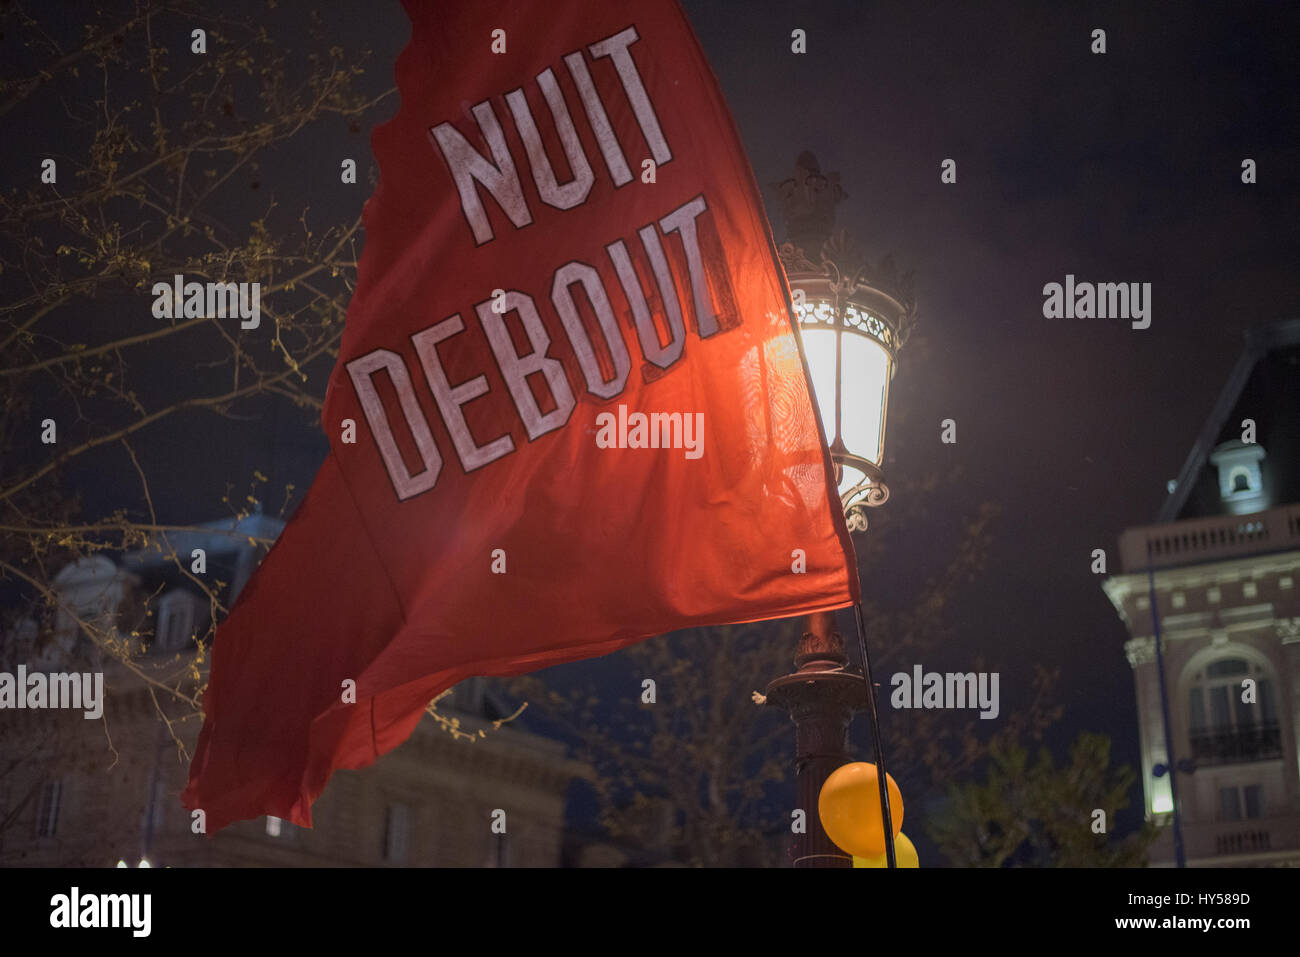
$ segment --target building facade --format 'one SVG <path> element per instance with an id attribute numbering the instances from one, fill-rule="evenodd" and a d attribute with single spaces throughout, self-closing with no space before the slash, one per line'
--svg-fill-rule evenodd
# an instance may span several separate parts
<path id="1" fill-rule="evenodd" d="M 151 866 L 559 866 L 564 860 L 568 787 L 587 770 L 566 757 L 564 744 L 524 730 L 522 722 L 494 723 L 508 714 L 482 679 L 466 680 L 436 705 L 442 721 L 427 715 L 405 743 L 364 770 L 337 772 L 313 807 L 313 827 L 305 830 L 271 817 L 237 823 L 212 836 L 195 833 L 193 817 L 179 802 L 202 721 L 195 708 L 165 690 L 195 682 L 204 666 L 195 638 L 205 636 L 213 620 L 212 601 L 190 578 L 196 548 L 203 552 L 205 581 L 224 583 L 214 590 L 221 604 L 228 608 L 283 525 L 275 519 L 253 515 L 169 534 L 163 548 L 148 547 L 111 559 L 101 553 L 66 567 L 54 580 L 60 599 L 51 634 L 35 642 L 34 625 L 4 643 L 30 671 L 100 671 L 104 680 L 103 717 L 90 721 L 78 710 L 18 710 L 6 712 L 0 751 L 5 761 L 0 781 L 0 866 L 138 866 L 144 860 Z M 87 624 L 132 648 L 130 668 L 84 637 Z"/>
<path id="2" fill-rule="evenodd" d="M 1118 545 L 1122 570 L 1102 586 L 1130 633 L 1125 650 L 1135 678 L 1146 817 L 1171 825 L 1176 796 L 1187 866 L 1300 866 L 1300 386 L 1300 319 L 1253 328 L 1246 338 L 1246 346 L 1154 524 L 1124 530 Z M 1151 854 L 1154 866 L 1175 863 L 1173 827 L 1166 827 Z"/>

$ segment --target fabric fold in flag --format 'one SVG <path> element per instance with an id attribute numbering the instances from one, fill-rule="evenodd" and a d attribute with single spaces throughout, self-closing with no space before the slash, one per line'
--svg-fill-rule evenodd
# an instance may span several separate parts
<path id="1" fill-rule="evenodd" d="M 468 676 L 514 674 L 611 652 L 642 639 L 681 628 L 791 616 L 850 605 L 859 597 L 856 570 L 784 285 L 751 171 L 715 80 L 676 1 L 648 0 L 616 5 L 411 3 L 412 36 L 395 69 L 401 106 L 371 137 L 381 179 L 365 210 L 366 243 L 321 421 L 332 447 L 309 492 L 215 636 L 202 732 L 182 802 L 205 812 L 209 834 L 234 821 L 269 814 L 310 827 L 311 806 L 336 769 L 364 767 L 409 737 L 432 697 Z"/>

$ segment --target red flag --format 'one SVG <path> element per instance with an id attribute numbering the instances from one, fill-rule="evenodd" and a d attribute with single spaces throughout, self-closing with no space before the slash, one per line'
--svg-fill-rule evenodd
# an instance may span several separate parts
<path id="1" fill-rule="evenodd" d="M 512 674 L 607 653 L 649 636 L 691 626 L 790 616 L 856 602 L 857 577 L 766 220 L 737 133 L 684 14 L 673 0 L 610 4 L 427 4 L 408 0 L 413 35 L 396 66 L 401 108 L 372 138 L 382 177 L 365 210 L 366 245 L 322 419 L 333 446 L 310 491 L 216 636 L 203 726 L 184 803 L 205 810 L 208 830 L 267 813 L 309 826 L 311 805 L 335 769 L 363 767 L 407 738 L 433 696 L 468 676 Z"/>

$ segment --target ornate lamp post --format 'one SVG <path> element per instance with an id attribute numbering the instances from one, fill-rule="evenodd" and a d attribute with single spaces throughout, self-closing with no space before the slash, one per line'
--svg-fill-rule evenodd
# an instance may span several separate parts
<path id="1" fill-rule="evenodd" d="M 882 472 L 889 385 L 895 371 L 897 354 L 916 319 L 909 277 L 898 277 L 889 259 L 873 269 L 844 232 L 833 234 L 835 207 L 845 196 L 836 173 L 822 174 L 814 156 L 806 152 L 799 156 L 793 177 L 773 186 L 781 194 L 788 241 L 778 249 L 789 280 L 799 331 L 849 530 L 859 532 L 868 528 L 866 509 L 881 505 L 890 497 Z M 809 615 L 794 660 L 797 671 L 771 682 L 766 691 L 766 703 L 787 710 L 796 726 L 796 776 L 799 805 L 805 812 L 806 832 L 795 836 L 795 867 L 851 867 L 853 861 L 824 834 L 817 811 L 818 795 L 829 774 L 848 761 L 847 730 L 855 711 L 870 711 L 883 810 L 887 808 L 883 758 L 860 607 L 855 609 L 865 674 L 849 664 L 831 612 Z M 887 846 L 887 856 L 893 867 L 893 847 Z"/>

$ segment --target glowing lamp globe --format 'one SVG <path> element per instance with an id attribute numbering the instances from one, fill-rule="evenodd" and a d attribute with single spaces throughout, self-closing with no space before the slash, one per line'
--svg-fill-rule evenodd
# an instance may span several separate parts
<path id="1" fill-rule="evenodd" d="M 835 206 L 846 197 L 835 173 L 822 173 L 814 155 L 806 152 L 799 156 L 793 176 L 773 185 L 781 199 L 788 238 L 778 251 L 790 285 L 792 304 L 818 412 L 835 470 L 835 477 L 850 531 L 866 530 L 865 508 L 883 504 L 890 495 L 882 474 L 890 384 L 896 369 L 896 358 L 916 318 L 909 276 L 899 276 L 890 259 L 871 265 L 844 231 L 833 232 Z"/>
<path id="2" fill-rule="evenodd" d="M 860 269 L 849 273 L 830 254 L 836 250 L 831 242 L 818 266 L 789 254 L 787 269 L 796 321 L 820 418 L 834 466 L 838 490 L 851 530 L 860 531 L 867 527 L 863 508 L 881 505 L 890 495 L 881 469 L 884 455 L 890 384 L 896 369 L 897 355 L 911 315 L 910 309 L 894 295 L 864 280 Z"/>

